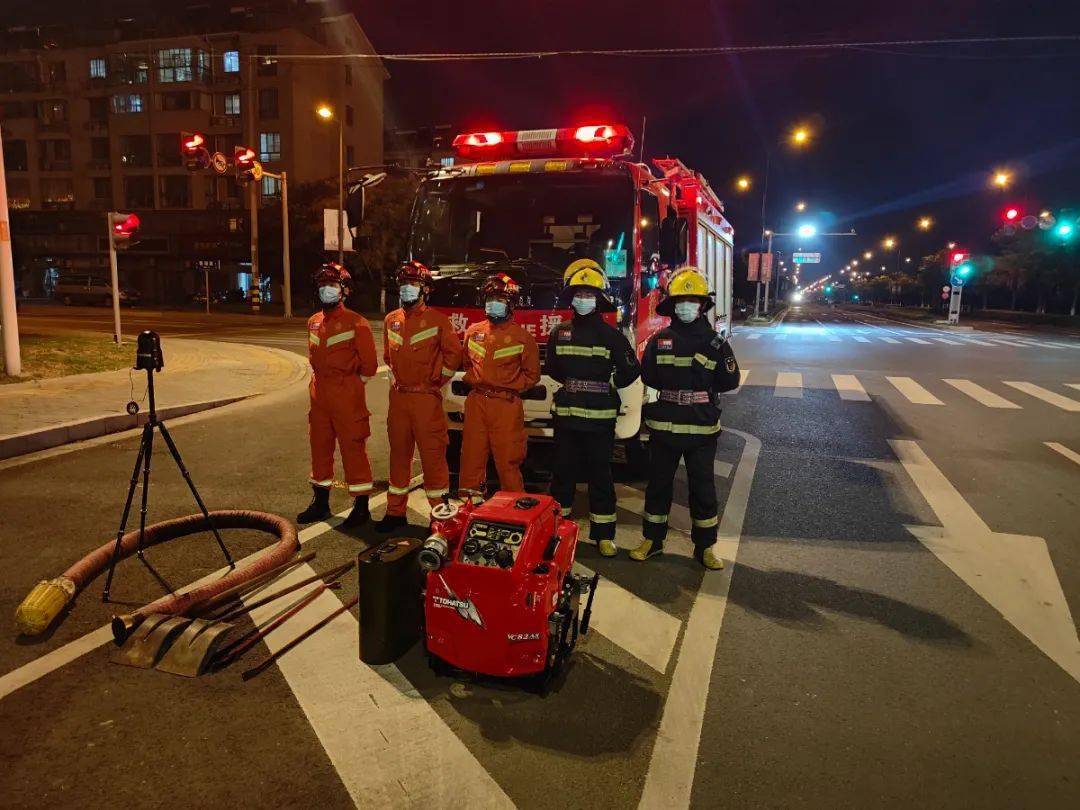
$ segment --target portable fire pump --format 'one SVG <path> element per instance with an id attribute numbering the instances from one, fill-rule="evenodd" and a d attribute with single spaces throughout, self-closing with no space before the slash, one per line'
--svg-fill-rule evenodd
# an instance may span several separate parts
<path id="1" fill-rule="evenodd" d="M 551 683 L 574 648 L 579 635 L 586 634 L 599 575 L 584 577 L 572 573 L 578 537 L 578 525 L 561 517 L 559 505 L 551 496 L 500 492 L 482 504 L 446 501 L 432 509 L 431 533 L 419 554 L 420 565 L 427 573 L 424 599 L 425 643 L 431 665 L 438 673 L 448 666 L 469 672 L 502 677 L 538 676 L 545 687 Z M 579 618 L 580 596 L 587 593 L 587 602 Z"/>

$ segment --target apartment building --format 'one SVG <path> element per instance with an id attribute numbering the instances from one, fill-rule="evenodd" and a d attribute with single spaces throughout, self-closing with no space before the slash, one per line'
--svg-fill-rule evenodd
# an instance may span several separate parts
<path id="1" fill-rule="evenodd" d="M 103 31 L 80 25 L 9 28 L 0 34 L 0 121 L 17 266 L 23 287 L 35 295 L 46 293 L 56 274 L 107 271 L 105 211 L 135 211 L 143 220 L 141 243 L 122 258 L 125 283 L 140 290 L 146 300 L 175 304 L 202 288 L 204 268 L 213 270 L 212 289 L 246 287 L 250 280 L 247 197 L 230 173 L 189 172 L 182 163 L 179 144 L 181 131 L 204 132 L 212 148 L 231 157 L 236 144 L 251 145 L 268 171 L 287 170 L 290 186 L 338 177 L 338 129 L 314 114 L 319 103 L 329 104 L 341 119 L 346 164 L 380 163 L 383 152 L 383 83 L 387 75 L 378 58 L 288 59 L 289 55 L 374 54 L 373 49 L 353 14 L 328 13 L 329 4 L 299 0 L 250 0 L 245 6 L 187 5 L 173 16 L 156 12 L 147 19 L 108 20 Z M 260 198 L 271 220 L 281 191 L 278 180 L 263 178 Z M 261 245 L 260 262 L 272 285 L 265 290 L 273 298 L 273 274 L 280 247 Z"/>

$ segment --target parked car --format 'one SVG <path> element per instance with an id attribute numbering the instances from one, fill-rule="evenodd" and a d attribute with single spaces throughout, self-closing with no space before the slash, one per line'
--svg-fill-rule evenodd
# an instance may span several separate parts
<path id="1" fill-rule="evenodd" d="M 732 303 L 732 320 L 744 320 L 748 317 L 750 310 L 747 302 L 743 299 L 734 299 Z"/>
<path id="2" fill-rule="evenodd" d="M 108 279 L 90 274 L 73 274 L 62 276 L 57 282 L 52 295 L 66 305 L 82 304 L 112 306 L 112 285 Z M 133 288 L 121 286 L 119 290 L 119 298 L 121 305 L 130 306 L 138 304 L 141 299 L 141 293 Z"/>

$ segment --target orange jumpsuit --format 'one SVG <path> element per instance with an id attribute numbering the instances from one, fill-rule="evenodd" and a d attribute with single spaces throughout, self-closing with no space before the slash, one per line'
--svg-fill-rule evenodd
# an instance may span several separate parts
<path id="1" fill-rule="evenodd" d="M 340 304 L 329 312 L 319 311 L 308 319 L 308 350 L 313 373 L 310 385 L 309 435 L 312 461 L 310 481 L 315 486 L 329 488 L 333 483 L 335 441 L 339 445 L 348 491 L 354 497 L 368 494 L 372 488 L 372 474 L 365 446 L 369 434 L 369 412 L 365 400 L 365 381 L 376 374 L 378 366 L 377 354 L 371 327 L 365 318 Z"/>
<path id="2" fill-rule="evenodd" d="M 521 326 L 511 321 L 496 324 L 486 319 L 469 327 L 465 334 L 464 381 L 472 388 L 465 402 L 465 416 L 458 488 L 478 493 L 484 491 L 489 451 L 494 460 L 502 490 L 517 492 L 525 490 L 520 468 L 526 454 L 526 439 L 523 403 L 518 395 L 536 384 L 540 378 L 539 352 L 535 339 Z"/>
<path id="3" fill-rule="evenodd" d="M 400 308 L 387 315 L 385 320 L 383 357 L 392 374 L 387 423 L 390 447 L 387 515 L 405 516 L 414 449 L 418 447 L 424 478 L 424 487 L 429 503 L 433 505 L 449 490 L 449 472 L 446 457 L 448 440 L 446 416 L 443 408 L 442 389 L 461 365 L 462 345 L 446 315 L 429 308 L 421 300 L 408 309 Z"/>

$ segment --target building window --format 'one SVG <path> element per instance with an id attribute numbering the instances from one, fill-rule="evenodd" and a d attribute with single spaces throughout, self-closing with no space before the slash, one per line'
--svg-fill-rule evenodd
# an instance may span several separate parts
<path id="1" fill-rule="evenodd" d="M 91 160 L 96 163 L 108 164 L 110 159 L 110 142 L 108 138 L 96 137 L 90 138 L 91 148 Z"/>
<path id="2" fill-rule="evenodd" d="M 62 123 L 67 121 L 67 106 L 64 100 L 55 99 L 38 102 L 38 118 L 44 124 Z"/>
<path id="3" fill-rule="evenodd" d="M 281 197 L 281 183 L 280 179 L 267 176 L 264 176 L 262 180 L 262 193 L 264 197 Z"/>
<path id="4" fill-rule="evenodd" d="M 106 78 L 106 62 L 105 58 L 91 58 L 89 61 L 89 78 Z"/>
<path id="5" fill-rule="evenodd" d="M 109 98 L 102 96 L 100 97 L 93 97 L 89 99 L 90 111 L 90 120 L 100 122 L 107 121 L 108 116 Z"/>
<path id="6" fill-rule="evenodd" d="M 149 176 L 131 176 L 124 179 L 125 195 L 125 206 L 129 208 L 153 208 L 154 204 L 153 187 L 153 178 Z"/>
<path id="7" fill-rule="evenodd" d="M 227 115 L 240 115 L 241 97 L 239 93 L 221 95 L 221 106 L 222 114 Z"/>
<path id="8" fill-rule="evenodd" d="M 110 178 L 107 177 L 103 178 L 94 178 L 92 186 L 93 188 L 93 195 L 95 199 L 111 199 L 112 195 L 112 187 Z"/>
<path id="9" fill-rule="evenodd" d="M 345 121 L 348 126 L 352 126 L 353 124 L 354 113 L 353 108 L 349 105 L 345 105 Z"/>
<path id="10" fill-rule="evenodd" d="M 150 137 L 146 135 L 131 135 L 121 137 L 121 163 L 127 167 L 151 167 L 151 144 Z"/>
<path id="11" fill-rule="evenodd" d="M 272 162 L 281 160 L 280 133 L 272 132 L 264 132 L 260 134 L 260 160 L 264 162 Z"/>
<path id="12" fill-rule="evenodd" d="M 7 182 L 8 202 L 9 209 L 14 210 L 22 210 L 29 209 L 31 205 L 29 180 L 25 178 L 8 178 Z"/>
<path id="13" fill-rule="evenodd" d="M 346 86 L 352 86 L 352 66 L 348 64 L 344 64 L 344 78 Z"/>
<path id="14" fill-rule="evenodd" d="M 45 171 L 69 171 L 71 167 L 71 148 L 70 141 L 66 140 L 49 139 L 40 141 L 39 168 Z"/>
<path id="15" fill-rule="evenodd" d="M 4 169 L 11 171 L 28 171 L 28 159 L 27 142 L 24 140 L 5 140 L 3 144 L 4 156 Z"/>
<path id="16" fill-rule="evenodd" d="M 186 110 L 191 110 L 191 93 L 187 92 L 171 92 L 161 94 L 160 99 L 161 106 L 160 107 L 163 111 Z"/>
<path id="17" fill-rule="evenodd" d="M 354 147 L 351 145 L 345 145 L 345 160 L 346 166 L 351 166 L 355 163 L 354 154 Z"/>
<path id="18" fill-rule="evenodd" d="M 71 178 L 43 178 L 40 182 L 42 198 L 42 207 L 47 210 L 68 209 L 72 208 L 74 203 L 73 184 Z"/>
<path id="19" fill-rule="evenodd" d="M 161 207 L 166 208 L 185 208 L 190 207 L 190 177 L 186 174 L 179 175 L 167 175 L 159 178 L 159 188 Z"/>
<path id="20" fill-rule="evenodd" d="M 275 88 L 263 88 L 259 90 L 258 100 L 259 104 L 259 117 L 262 119 L 274 119 L 278 118 L 278 90 Z"/>
<path id="21" fill-rule="evenodd" d="M 47 66 L 47 73 L 50 83 L 58 83 L 66 80 L 66 64 L 62 61 L 57 62 L 50 62 Z"/>
<path id="22" fill-rule="evenodd" d="M 241 145 L 241 136 L 238 134 L 214 135 L 214 151 L 221 152 L 231 158 L 234 155 L 235 147 Z"/>
<path id="23" fill-rule="evenodd" d="M 192 52 L 190 48 L 173 48 L 157 50 L 158 80 L 163 83 L 185 82 L 192 80 Z"/>
<path id="24" fill-rule="evenodd" d="M 276 45 L 262 45 L 257 47 L 257 53 L 260 57 L 257 61 L 257 74 L 260 76 L 277 76 L 277 60 L 273 58 L 278 52 Z"/>
<path id="25" fill-rule="evenodd" d="M 240 67 L 239 52 L 235 50 L 223 52 L 223 71 L 226 73 L 240 73 Z"/>
<path id="26" fill-rule="evenodd" d="M 452 167 L 455 162 L 455 158 L 452 156 L 446 156 L 439 159 L 440 165 L 444 167 Z"/>
<path id="27" fill-rule="evenodd" d="M 170 133 L 166 134 L 158 134 L 156 138 L 157 160 L 159 166 L 180 166 L 182 163 L 180 151 L 180 137 L 179 133 Z"/>
<path id="28" fill-rule="evenodd" d="M 144 97 L 140 94 L 118 94 L 112 96 L 112 108 L 113 112 L 118 114 L 133 113 L 142 113 Z"/>

